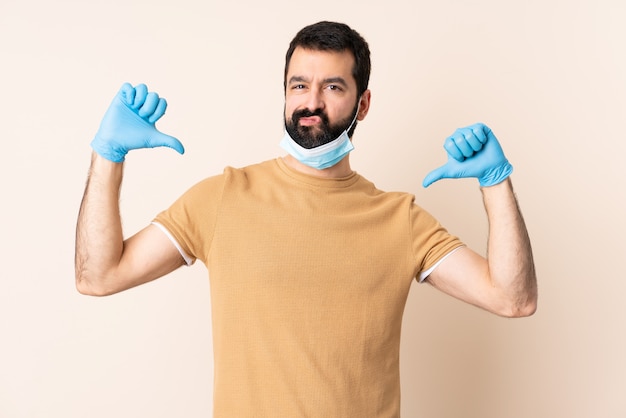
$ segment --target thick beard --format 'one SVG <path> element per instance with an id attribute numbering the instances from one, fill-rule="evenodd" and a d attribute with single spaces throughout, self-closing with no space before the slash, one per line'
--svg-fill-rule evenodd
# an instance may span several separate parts
<path id="1" fill-rule="evenodd" d="M 334 125 L 330 125 L 328 117 L 324 111 L 320 109 L 311 112 L 307 108 L 293 113 L 290 119 L 285 118 L 285 127 L 287 132 L 290 136 L 297 144 L 306 149 L 312 149 L 331 142 L 339 137 L 351 124 L 358 107 L 358 102 L 350 116 Z M 301 117 L 319 116 L 321 120 L 320 126 L 302 126 L 298 124 Z M 356 126 L 356 121 L 348 133 L 351 138 Z"/>

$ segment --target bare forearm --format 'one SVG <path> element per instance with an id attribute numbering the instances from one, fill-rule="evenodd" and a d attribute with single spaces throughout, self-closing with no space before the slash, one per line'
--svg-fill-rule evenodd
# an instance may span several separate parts
<path id="1" fill-rule="evenodd" d="M 494 186 L 482 188 L 483 198 L 489 222 L 488 261 L 489 269 L 492 285 L 499 291 L 511 310 L 510 316 L 524 316 L 532 314 L 536 310 L 537 294 L 537 287 L 535 269 L 529 236 L 515 196 L 510 178 Z"/>
<path id="2" fill-rule="evenodd" d="M 104 278 L 120 261 L 124 246 L 122 228 L 119 207 L 119 195 L 123 174 L 123 164 L 113 163 L 93 153 L 89 175 L 78 218 L 76 232 L 75 267 L 77 289 L 83 293 L 97 294 L 101 292 L 95 288 Z"/>

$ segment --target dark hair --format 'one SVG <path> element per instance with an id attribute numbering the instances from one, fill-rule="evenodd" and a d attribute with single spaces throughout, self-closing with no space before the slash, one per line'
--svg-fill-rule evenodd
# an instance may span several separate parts
<path id="1" fill-rule="evenodd" d="M 290 62 L 293 53 L 297 47 L 320 51 L 332 51 L 341 52 L 348 50 L 353 54 L 355 62 L 352 70 L 352 74 L 356 81 L 357 87 L 357 95 L 361 96 L 368 86 L 371 69 L 370 55 L 369 46 L 363 37 L 358 33 L 345 24 L 341 23 L 323 21 L 305 27 L 298 32 L 291 42 L 286 55 L 284 78 L 284 84 L 285 90 L 287 83 L 287 75 Z"/>

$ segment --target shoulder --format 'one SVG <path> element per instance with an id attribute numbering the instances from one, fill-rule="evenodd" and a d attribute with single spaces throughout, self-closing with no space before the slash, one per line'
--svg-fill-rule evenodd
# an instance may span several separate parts
<path id="1" fill-rule="evenodd" d="M 203 193 L 218 189 L 222 189 L 227 183 L 240 183 L 248 181 L 248 179 L 260 176 L 266 176 L 274 170 L 272 166 L 272 160 L 256 164 L 242 167 L 225 166 L 222 173 L 209 176 L 198 181 L 190 187 L 188 189 L 188 193 Z"/>
<path id="2" fill-rule="evenodd" d="M 415 195 L 411 193 L 403 191 L 390 191 L 379 188 L 376 184 L 359 174 L 359 179 L 355 184 L 356 188 L 363 193 L 364 193 L 378 201 L 384 202 L 391 204 L 401 205 L 404 207 L 409 207 L 414 205 L 415 199 Z"/>
<path id="3" fill-rule="evenodd" d="M 225 167 L 222 175 L 226 181 L 244 181 L 258 177 L 266 177 L 275 174 L 277 170 L 277 165 L 275 160 L 269 160 L 241 167 L 235 167 L 229 166 Z"/>

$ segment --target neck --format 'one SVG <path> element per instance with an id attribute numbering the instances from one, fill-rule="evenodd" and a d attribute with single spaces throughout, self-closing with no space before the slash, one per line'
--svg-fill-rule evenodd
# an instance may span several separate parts
<path id="1" fill-rule="evenodd" d="M 298 172 L 305 174 L 323 178 L 333 179 L 346 177 L 353 173 L 353 172 L 350 166 L 349 155 L 346 155 L 343 159 L 333 166 L 323 169 L 316 169 L 302 163 L 289 154 L 288 154 L 282 158 L 286 165 Z"/>

